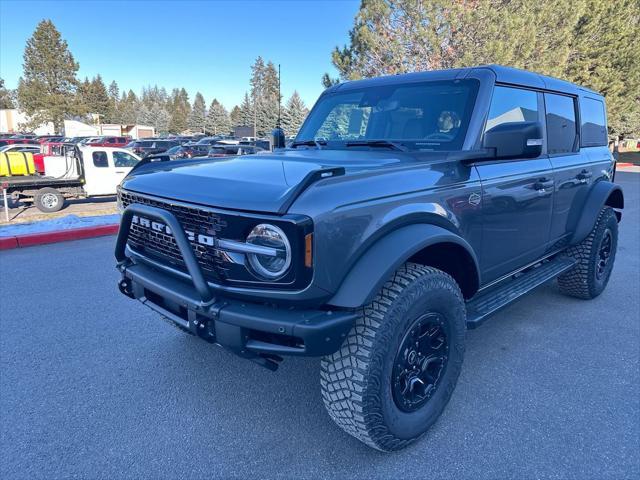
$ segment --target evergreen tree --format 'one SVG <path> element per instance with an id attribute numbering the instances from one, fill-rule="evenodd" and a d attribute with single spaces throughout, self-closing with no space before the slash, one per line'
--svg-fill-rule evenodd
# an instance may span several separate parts
<path id="1" fill-rule="evenodd" d="M 164 134 L 169 132 L 169 128 L 170 116 L 164 105 L 157 103 L 153 104 L 150 106 L 143 102 L 140 107 L 138 118 L 141 123 L 145 125 L 149 125 L 154 127 L 157 134 Z"/>
<path id="2" fill-rule="evenodd" d="M 75 112 L 80 115 L 85 116 L 89 113 L 91 109 L 90 105 L 92 101 L 91 100 L 91 83 L 87 77 L 83 81 L 78 83 L 74 99 L 75 105 Z"/>
<path id="3" fill-rule="evenodd" d="M 309 111 L 296 90 L 294 92 L 287 102 L 286 106 L 283 112 L 283 124 L 282 126 L 287 136 L 296 136 Z"/>
<path id="4" fill-rule="evenodd" d="M 570 46 L 571 53 L 565 78 L 598 91 L 606 96 L 609 128 L 612 136 L 640 136 L 640 61 L 638 55 L 638 40 L 640 36 L 640 3 L 636 0 L 619 0 L 615 2 L 607 2 L 596 0 L 587 0 L 585 8 L 574 30 L 574 34 Z"/>
<path id="5" fill-rule="evenodd" d="M 24 53 L 24 75 L 19 82 L 18 93 L 20 105 L 30 118 L 29 126 L 34 127 L 49 121 L 53 122 L 55 130 L 60 133 L 63 129 L 65 116 L 76 113 L 77 104 L 74 97 L 77 84 L 76 73 L 79 67 L 69 50 L 67 44 L 50 20 L 43 20 L 38 25 L 32 36 L 27 41 Z"/>
<path id="6" fill-rule="evenodd" d="M 637 60 L 637 40 L 640 36 L 640 10 L 638 0 L 621 0 L 614 2 L 599 0 L 479 0 L 467 1 L 431 0 L 427 2 L 415 0 L 363 0 L 350 35 L 350 45 L 333 50 L 332 60 L 343 80 L 434 69 L 496 63 L 535 71 L 594 88 L 605 95 L 608 105 L 610 133 L 617 135 L 640 133 L 640 64 Z M 326 74 L 323 80 L 326 87 L 334 81 Z"/>
<path id="7" fill-rule="evenodd" d="M 188 127 L 189 114 L 191 113 L 191 106 L 189 102 L 188 94 L 184 88 L 180 89 L 175 88 L 171 94 L 167 104 L 168 110 L 171 118 L 169 126 L 170 132 L 178 134 L 184 132 Z"/>
<path id="8" fill-rule="evenodd" d="M 331 77 L 328 73 L 325 73 L 322 78 L 321 81 L 322 85 L 326 88 L 328 88 L 338 84 L 341 81 L 337 78 L 335 78 Z"/>
<path id="9" fill-rule="evenodd" d="M 133 91 L 130 89 L 126 95 L 123 91 L 119 106 L 120 121 L 124 124 L 131 125 L 141 122 L 140 118 L 140 109 L 141 107 L 137 97 Z"/>
<path id="10" fill-rule="evenodd" d="M 238 125 L 243 126 L 253 126 L 254 122 L 253 106 L 249 96 L 246 92 L 242 103 L 240 107 L 240 121 Z"/>
<path id="11" fill-rule="evenodd" d="M 230 114 L 230 119 L 232 126 L 238 126 L 242 124 L 242 111 L 238 105 L 235 105 L 231 111 Z"/>
<path id="12" fill-rule="evenodd" d="M 109 116 L 107 121 L 111 123 L 121 123 L 119 112 L 119 106 L 120 96 L 118 84 L 114 81 L 112 81 L 109 86 L 108 89 L 109 102 L 110 102 Z"/>
<path id="13" fill-rule="evenodd" d="M 111 102 L 101 77 L 99 75 L 90 81 L 86 77 L 83 82 L 78 85 L 75 99 L 76 101 L 76 109 L 77 113 L 84 115 L 89 119 L 102 123 L 108 122 L 111 115 Z"/>
<path id="14" fill-rule="evenodd" d="M 11 97 L 11 92 L 5 88 L 4 84 L 4 80 L 0 77 L 0 109 L 10 109 L 15 108 L 14 102 Z"/>
<path id="15" fill-rule="evenodd" d="M 137 109 L 138 114 L 136 119 L 143 124 L 153 126 L 158 134 L 169 133 L 170 114 L 167 110 L 167 94 L 165 89 L 154 85 L 143 88 L 141 100 L 138 102 Z"/>
<path id="16" fill-rule="evenodd" d="M 257 136 L 263 136 L 267 134 L 276 126 L 278 114 L 279 95 L 278 90 L 278 73 L 273 63 L 269 61 L 266 66 L 262 57 L 258 57 L 251 69 L 252 73 L 250 82 L 251 86 L 251 97 L 254 117 L 251 124 L 256 126 Z"/>
<path id="17" fill-rule="evenodd" d="M 90 89 L 91 95 L 90 113 L 97 114 L 98 116 L 98 123 L 104 123 L 109 121 L 111 110 L 111 102 L 106 88 L 100 75 L 98 75 L 92 80 Z"/>
<path id="18" fill-rule="evenodd" d="M 222 104 L 220 104 L 214 97 L 209 109 L 206 120 L 206 132 L 213 135 L 228 135 L 231 131 L 231 121 L 228 112 Z"/>
<path id="19" fill-rule="evenodd" d="M 206 120 L 206 106 L 204 98 L 200 92 L 197 92 L 195 96 L 193 106 L 190 114 L 188 118 L 188 128 L 193 132 L 204 132 Z"/>

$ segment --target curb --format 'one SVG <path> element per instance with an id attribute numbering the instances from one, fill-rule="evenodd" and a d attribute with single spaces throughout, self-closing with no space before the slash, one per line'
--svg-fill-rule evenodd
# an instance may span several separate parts
<path id="1" fill-rule="evenodd" d="M 67 241 L 84 239 L 117 234 L 119 227 L 118 223 L 110 225 L 104 225 L 92 227 L 84 227 L 72 229 L 37 233 L 13 236 L 9 237 L 0 237 L 0 250 L 5 250 Z"/>

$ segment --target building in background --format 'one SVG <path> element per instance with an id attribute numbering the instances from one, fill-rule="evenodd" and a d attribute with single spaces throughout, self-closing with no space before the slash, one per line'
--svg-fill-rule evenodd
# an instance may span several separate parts
<path id="1" fill-rule="evenodd" d="M 77 120 L 64 120 L 64 133 L 66 137 L 109 135 L 110 136 L 130 136 L 135 139 L 151 137 L 155 135 L 155 130 L 153 126 L 139 125 L 103 124 L 93 125 Z M 42 125 L 28 132 L 23 132 L 21 126 L 27 122 L 28 118 L 26 114 L 16 109 L 0 109 L 0 133 L 33 133 L 39 135 L 52 135 L 56 133 L 52 121 Z"/>
<path id="2" fill-rule="evenodd" d="M 26 114 L 16 109 L 0 109 L 0 133 L 21 133 L 20 125 L 25 123 L 29 120 Z M 55 133 L 54 125 L 51 121 L 46 124 L 42 125 L 30 132 L 39 135 L 51 135 Z"/>

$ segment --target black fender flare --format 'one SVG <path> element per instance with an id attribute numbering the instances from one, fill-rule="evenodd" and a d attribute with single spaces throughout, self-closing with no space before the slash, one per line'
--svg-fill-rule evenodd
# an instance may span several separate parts
<path id="1" fill-rule="evenodd" d="M 473 281 L 477 288 L 480 282 L 478 260 L 471 246 L 460 236 L 442 227 L 431 224 L 412 224 L 395 230 L 382 237 L 366 250 L 346 275 L 336 293 L 327 303 L 334 306 L 346 308 L 356 308 L 367 304 L 374 298 L 384 284 L 398 268 L 414 255 L 423 249 L 436 244 L 454 244 L 464 249 L 473 261 L 475 268 L 475 277 Z"/>
<path id="2" fill-rule="evenodd" d="M 574 232 L 569 243 L 572 245 L 579 243 L 586 238 L 594 227 L 600 212 L 605 205 L 618 209 L 624 209 L 624 198 L 622 188 L 618 185 L 608 181 L 603 180 L 596 183 L 591 189 L 583 206 L 582 211 L 575 226 Z M 615 211 L 619 222 L 621 218 L 621 212 Z"/>

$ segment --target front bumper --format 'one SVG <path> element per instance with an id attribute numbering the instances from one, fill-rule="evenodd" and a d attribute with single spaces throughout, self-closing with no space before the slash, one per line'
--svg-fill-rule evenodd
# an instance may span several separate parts
<path id="1" fill-rule="evenodd" d="M 170 212 L 145 205 L 131 204 L 124 211 L 116 246 L 116 257 L 122 277 L 118 287 L 127 296 L 137 299 L 163 316 L 181 329 L 224 347 L 244 357 L 271 360 L 282 355 L 319 356 L 330 354 L 338 350 L 353 324 L 357 314 L 352 311 L 294 309 L 240 301 L 216 295 L 205 280 L 188 241 L 178 221 Z M 170 227 L 189 273 L 190 282 L 141 262 L 136 262 L 126 255 L 126 246 L 130 224 L 134 214 L 157 219 Z"/>

